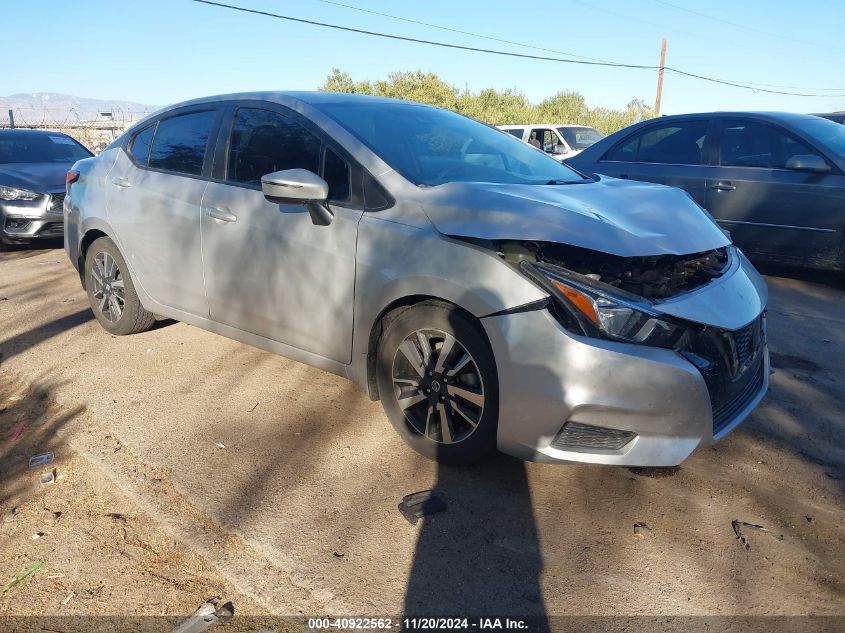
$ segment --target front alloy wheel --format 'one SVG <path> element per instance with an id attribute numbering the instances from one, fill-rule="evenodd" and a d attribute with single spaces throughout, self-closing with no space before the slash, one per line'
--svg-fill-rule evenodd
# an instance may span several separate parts
<path id="1" fill-rule="evenodd" d="M 397 350 L 393 363 L 393 375 L 394 393 L 408 423 L 418 433 L 431 440 L 445 444 L 458 443 L 468 438 L 478 427 L 484 412 L 484 393 L 483 380 L 473 357 L 454 336 L 438 330 L 419 330 L 406 337 Z"/>
<path id="2" fill-rule="evenodd" d="M 376 380 L 379 395 L 389 420 L 401 437 L 416 451 L 429 458 L 448 464 L 464 465 L 477 461 L 495 450 L 498 421 L 498 380 L 496 366 L 490 345 L 479 322 L 467 313 L 453 305 L 433 300 L 402 309 L 386 317 L 385 329 L 379 340 L 376 361 Z"/>

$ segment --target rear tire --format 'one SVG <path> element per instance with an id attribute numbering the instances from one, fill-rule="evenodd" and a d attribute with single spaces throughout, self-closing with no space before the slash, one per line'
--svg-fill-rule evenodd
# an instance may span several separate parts
<path id="1" fill-rule="evenodd" d="M 387 416 L 397 432 L 415 450 L 426 457 L 445 464 L 466 465 L 477 461 L 495 451 L 498 420 L 498 380 L 494 356 L 482 329 L 472 317 L 455 306 L 438 302 L 425 302 L 404 310 L 389 323 L 378 344 L 376 378 L 380 397 Z"/>
<path id="2" fill-rule="evenodd" d="M 126 335 L 148 331 L 156 321 L 154 315 L 143 308 L 129 273 L 125 260 L 112 240 L 106 237 L 101 237 L 93 242 L 86 251 L 85 266 L 85 284 L 93 313 L 103 328 L 114 335 Z"/>

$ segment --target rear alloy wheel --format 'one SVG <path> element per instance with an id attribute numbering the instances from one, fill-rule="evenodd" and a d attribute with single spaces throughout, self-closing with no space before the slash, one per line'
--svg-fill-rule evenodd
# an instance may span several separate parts
<path id="1" fill-rule="evenodd" d="M 377 375 L 379 393 L 386 411 L 394 427 L 413 448 L 427 457 L 446 463 L 467 464 L 479 459 L 494 449 L 498 411 L 496 372 L 489 346 L 475 323 L 458 309 L 447 305 L 426 303 L 418 305 L 403 312 L 391 322 L 380 342 Z"/>
<path id="2" fill-rule="evenodd" d="M 104 251 L 97 254 L 94 259 L 94 264 L 91 270 L 92 288 L 92 294 L 97 303 L 97 309 L 109 323 L 117 323 L 123 315 L 125 304 L 125 286 L 121 271 L 112 256 Z"/>
<path id="3" fill-rule="evenodd" d="M 85 264 L 85 283 L 91 306 L 95 316 L 104 329 L 113 334 L 122 335 L 137 333 L 150 329 L 155 321 L 155 317 L 143 308 L 135 290 L 124 259 L 114 243 L 108 238 L 103 237 L 93 242 L 87 250 Z"/>

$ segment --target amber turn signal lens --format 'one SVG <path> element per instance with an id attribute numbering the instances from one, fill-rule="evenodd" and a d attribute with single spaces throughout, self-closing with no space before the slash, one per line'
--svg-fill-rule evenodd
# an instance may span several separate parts
<path id="1" fill-rule="evenodd" d="M 580 311 L 593 323 L 597 326 L 601 326 L 593 304 L 592 300 L 584 294 L 563 284 L 555 279 L 551 279 L 552 284 Z"/>

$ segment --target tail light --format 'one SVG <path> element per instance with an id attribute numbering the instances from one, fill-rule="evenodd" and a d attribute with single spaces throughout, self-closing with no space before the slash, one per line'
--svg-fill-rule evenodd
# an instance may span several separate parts
<path id="1" fill-rule="evenodd" d="M 66 193 L 69 194 L 70 192 L 71 185 L 78 180 L 80 176 L 79 172 L 73 171 L 68 171 L 66 175 Z"/>

